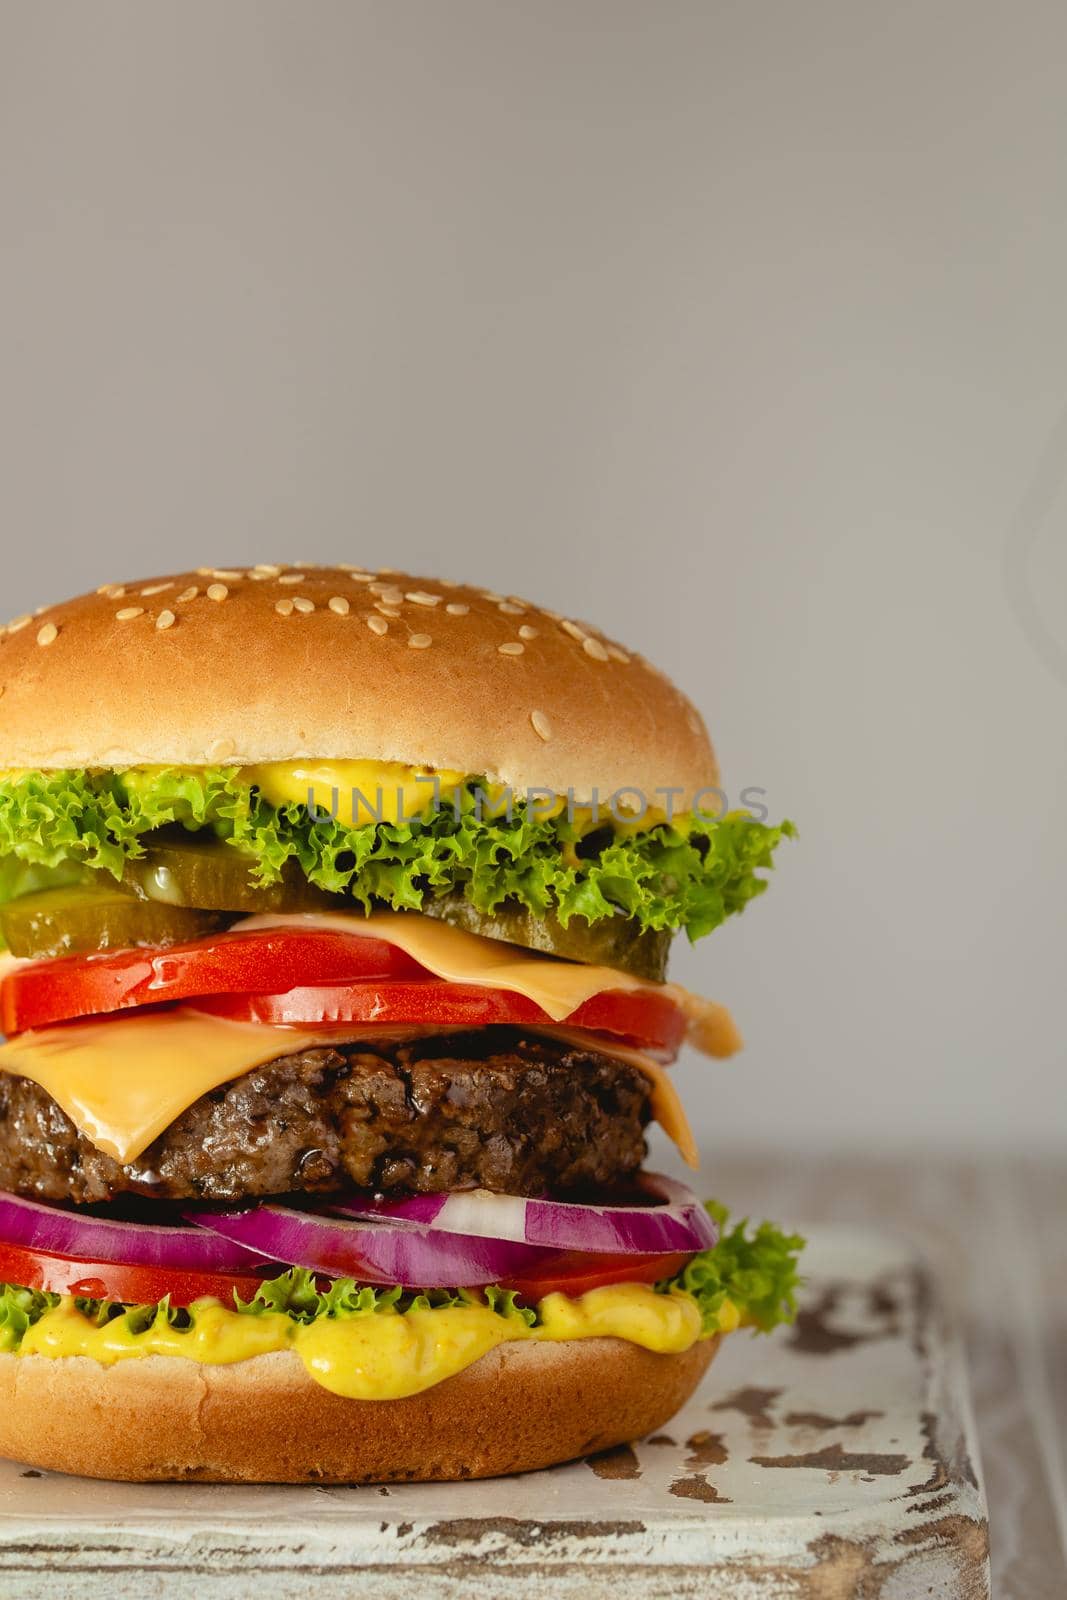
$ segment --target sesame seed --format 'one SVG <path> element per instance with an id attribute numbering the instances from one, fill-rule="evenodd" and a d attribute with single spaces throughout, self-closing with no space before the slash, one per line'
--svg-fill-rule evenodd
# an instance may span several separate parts
<path id="1" fill-rule="evenodd" d="M 202 577 L 210 577 L 214 575 L 214 569 L 207 567 L 201 567 L 196 570 L 198 575 Z"/>
<path id="2" fill-rule="evenodd" d="M 219 738 L 212 742 L 208 747 L 206 752 L 209 758 L 213 760 L 223 761 L 233 754 L 235 747 L 234 741 L 229 738 Z"/>
<path id="3" fill-rule="evenodd" d="M 535 710 L 530 713 L 530 722 L 536 734 L 544 741 L 548 741 L 552 734 L 551 725 L 546 715 L 541 710 Z"/>
<path id="4" fill-rule="evenodd" d="M 513 656 L 517 656 L 524 653 L 525 646 L 519 642 L 516 641 L 503 643 L 498 646 L 498 653 Z"/>
<path id="5" fill-rule="evenodd" d="M 429 647 L 432 643 L 432 639 L 430 635 L 423 633 L 416 633 L 409 636 L 408 643 L 410 648 L 417 649 L 424 649 Z"/>
<path id="6" fill-rule="evenodd" d="M 37 643 L 41 646 L 46 646 L 52 643 L 56 639 L 59 630 L 54 623 L 47 623 L 38 630 L 37 637 Z"/>
<path id="7" fill-rule="evenodd" d="M 275 609 L 277 613 L 283 616 L 291 615 L 294 609 L 294 603 L 292 599 L 285 598 L 277 601 L 275 604 Z"/>
<path id="8" fill-rule="evenodd" d="M 387 633 L 389 624 L 383 617 L 376 615 L 371 615 L 366 618 L 368 628 L 377 635 L 381 636 Z"/>
<path id="9" fill-rule="evenodd" d="M 7 626 L 10 633 L 19 631 L 26 626 L 33 620 L 31 614 L 21 614 L 9 622 Z"/>
<path id="10" fill-rule="evenodd" d="M 281 584 L 291 585 L 305 581 L 306 574 L 301 571 L 296 573 L 284 573 L 278 576 L 277 581 Z"/>
<path id="11" fill-rule="evenodd" d="M 498 603 L 505 601 L 506 597 L 495 592 L 480 590 L 481 597 L 487 600 Z"/>
<path id="12" fill-rule="evenodd" d="M 51 607 L 47 604 L 35 608 L 34 616 L 39 617 L 46 613 Z"/>
<path id="13" fill-rule="evenodd" d="M 630 655 L 623 649 L 615 645 L 609 644 L 607 647 L 607 652 L 610 658 L 615 661 L 624 664 L 629 664 L 631 659 Z"/>
<path id="14" fill-rule="evenodd" d="M 160 612 L 156 620 L 156 628 L 161 631 L 165 630 L 173 626 L 176 621 L 175 613 L 168 608 Z"/>
<path id="15" fill-rule="evenodd" d="M 504 614 L 513 615 L 524 615 L 525 607 L 510 601 L 505 600 L 498 603 L 498 610 Z"/>
<path id="16" fill-rule="evenodd" d="M 252 570 L 251 576 L 255 578 L 260 578 L 264 579 L 278 576 L 281 572 L 281 567 L 275 564 L 267 564 L 257 563 Z"/>
<path id="17" fill-rule="evenodd" d="M 390 585 L 378 591 L 379 598 L 388 605 L 399 606 L 403 603 L 404 596 L 403 591 L 394 585 Z"/>
<path id="18" fill-rule="evenodd" d="M 599 640 L 589 635 L 583 642 L 583 648 L 586 654 L 598 661 L 606 662 L 609 658 L 606 648 Z"/>
<path id="19" fill-rule="evenodd" d="M 296 597 L 293 602 L 294 608 L 299 612 L 305 614 L 315 611 L 315 605 L 313 601 L 305 597 Z"/>
<path id="20" fill-rule="evenodd" d="M 117 620 L 124 621 L 132 620 L 144 614 L 144 608 L 138 607 L 125 607 L 116 612 L 116 616 Z"/>
<path id="21" fill-rule="evenodd" d="M 114 584 L 105 584 L 97 588 L 96 593 L 111 598 L 120 598 L 125 595 L 126 589 L 124 585 Z"/>
<path id="22" fill-rule="evenodd" d="M 214 601 L 219 602 L 224 601 L 228 596 L 229 590 L 225 584 L 216 582 L 208 586 L 206 591 L 207 597 Z"/>
<path id="23" fill-rule="evenodd" d="M 456 616 L 463 616 L 469 613 L 470 607 L 466 603 L 458 602 L 451 602 L 446 605 L 446 612 L 451 615 Z"/>
<path id="24" fill-rule="evenodd" d="M 165 591 L 174 586 L 171 580 L 166 582 L 149 586 L 141 589 L 140 593 L 142 597 L 148 597 L 156 595 Z"/>
<path id="25" fill-rule="evenodd" d="M 400 618 L 402 614 L 400 610 L 396 607 L 380 600 L 375 603 L 375 609 L 387 618 L 395 620 Z"/>
<path id="26" fill-rule="evenodd" d="M 408 592 L 406 596 L 407 600 L 420 606 L 433 607 L 440 603 L 441 596 L 433 593 L 421 591 Z"/>
<path id="27" fill-rule="evenodd" d="M 335 595 L 329 599 L 328 605 L 331 611 L 340 616 L 348 615 L 350 610 L 350 603 L 347 598 Z"/>
<path id="28" fill-rule="evenodd" d="M 242 573 L 238 570 L 224 569 L 212 569 L 212 574 L 215 578 L 224 580 L 235 581 L 242 577 Z"/>
<path id="29" fill-rule="evenodd" d="M 528 624 L 522 624 L 518 630 L 520 638 L 527 641 L 532 640 L 538 637 L 538 629 Z"/>
<path id="30" fill-rule="evenodd" d="M 361 583 L 371 584 L 373 579 L 373 574 L 364 571 L 348 568 L 344 568 L 351 580 Z"/>
<path id="31" fill-rule="evenodd" d="M 568 633 L 571 637 L 581 642 L 587 637 L 587 630 L 579 624 L 567 619 L 563 619 L 560 624 L 563 630 Z"/>
<path id="32" fill-rule="evenodd" d="M 199 590 L 197 586 L 190 586 L 181 592 L 177 598 L 177 603 L 184 603 L 189 602 L 197 597 Z"/>

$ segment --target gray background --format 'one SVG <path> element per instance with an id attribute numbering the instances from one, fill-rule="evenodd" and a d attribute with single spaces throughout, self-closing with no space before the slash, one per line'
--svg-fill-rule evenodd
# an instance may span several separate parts
<path id="1" fill-rule="evenodd" d="M 91 585 L 203 562 L 348 559 L 474 579 L 592 619 L 651 655 L 687 688 L 710 720 L 731 792 L 756 783 L 803 828 L 765 901 L 677 963 L 677 976 L 732 1004 L 750 1043 L 739 1064 L 686 1063 L 681 1085 L 711 1145 L 1060 1145 L 1064 915 L 1067 391 L 1067 11 L 1058 2 L 778 3 L 362 3 L 0 4 L 0 521 L 8 615 Z"/>

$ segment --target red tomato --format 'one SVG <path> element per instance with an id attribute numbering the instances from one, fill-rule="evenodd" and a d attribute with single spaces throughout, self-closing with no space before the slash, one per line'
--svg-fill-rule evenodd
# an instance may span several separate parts
<path id="1" fill-rule="evenodd" d="M 521 995 L 477 985 L 450 983 L 432 977 L 419 980 L 379 981 L 295 987 L 283 993 L 239 994 L 198 999 L 197 1008 L 236 1020 L 253 1021 L 279 1026 L 333 1026 L 341 1024 L 420 1025 L 472 1028 L 499 1024 L 552 1026 L 550 1017 L 534 1002 Z M 567 1027 L 613 1034 L 644 1047 L 675 1054 L 685 1034 L 685 1018 L 671 999 L 650 991 L 607 990 L 581 1005 L 565 1019 Z"/>
<path id="2" fill-rule="evenodd" d="M 87 1261 L 61 1257 L 20 1245 L 0 1241 L 0 1282 L 59 1294 L 112 1300 L 128 1304 L 152 1304 L 168 1295 L 174 1305 L 185 1306 L 201 1296 L 214 1296 L 229 1303 L 235 1290 L 245 1300 L 252 1298 L 260 1282 L 280 1270 L 265 1262 L 263 1272 L 245 1275 L 202 1273 L 146 1266 Z"/>
<path id="3" fill-rule="evenodd" d="M 237 994 L 374 977 L 410 977 L 424 970 L 401 950 L 379 938 L 322 930 L 283 928 L 222 934 L 182 945 L 68 956 L 29 964 L 11 972 L 0 987 L 0 1028 L 6 1035 L 68 1019 L 213 994 Z"/>
<path id="4" fill-rule="evenodd" d="M 244 1301 L 252 1298 L 260 1282 L 281 1270 L 265 1262 L 262 1273 L 238 1274 L 199 1273 L 148 1266 L 86 1261 L 56 1256 L 28 1247 L 0 1242 L 0 1282 L 59 1294 L 111 1300 L 127 1304 L 153 1304 L 168 1295 L 173 1306 L 187 1306 L 200 1297 L 211 1296 L 229 1304 L 235 1291 Z M 598 1286 L 629 1282 L 653 1284 L 676 1275 L 691 1258 L 689 1254 L 618 1255 L 561 1252 L 552 1264 L 526 1276 L 507 1280 L 502 1286 L 516 1290 L 523 1300 L 533 1304 L 556 1290 L 574 1298 Z"/>
<path id="5" fill-rule="evenodd" d="M 608 1255 L 579 1252 L 561 1252 L 557 1259 L 542 1269 L 524 1276 L 507 1280 L 502 1286 L 516 1290 L 523 1300 L 533 1304 L 556 1290 L 570 1297 L 577 1297 L 592 1289 L 612 1284 L 629 1283 L 654 1284 L 677 1275 L 693 1257 L 685 1253 L 642 1255 Z"/>

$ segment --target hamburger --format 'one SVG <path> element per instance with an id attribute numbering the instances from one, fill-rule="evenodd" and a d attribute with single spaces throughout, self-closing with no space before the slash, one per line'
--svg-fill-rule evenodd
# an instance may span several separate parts
<path id="1" fill-rule="evenodd" d="M 725 1058 L 741 1044 L 729 1012 L 667 980 L 671 938 L 703 938 L 760 892 L 785 825 L 724 808 L 714 753 L 698 712 L 657 669 L 593 627 L 488 590 L 385 571 L 266 564 L 117 583 L 7 624 L 0 644 L 0 1452 L 33 1466 L 106 1478 L 350 1482 L 463 1479 L 535 1469 L 619 1444 L 661 1427 L 692 1392 L 726 1333 L 769 1329 L 793 1316 L 799 1239 L 770 1225 L 731 1224 L 722 1206 L 643 1166 L 646 1128 L 657 1120 L 692 1166 L 697 1152 L 667 1069 L 684 1043 Z"/>

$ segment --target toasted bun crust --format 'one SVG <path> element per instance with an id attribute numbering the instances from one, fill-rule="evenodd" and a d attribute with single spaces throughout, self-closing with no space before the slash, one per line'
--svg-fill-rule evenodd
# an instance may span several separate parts
<path id="1" fill-rule="evenodd" d="M 661 1427 L 691 1395 L 718 1347 L 714 1337 L 679 1355 L 658 1355 L 617 1339 L 500 1346 L 451 1379 L 410 1398 L 381 1402 L 345 1400 L 312 1381 L 294 1352 L 263 1355 L 229 1366 L 204 1366 L 180 1358 L 144 1357 L 106 1367 L 88 1358 L 0 1355 L 0 1454 L 39 1468 L 108 1479 L 343 1483 L 450 1480 L 488 1477 L 538 1469 L 636 1439 Z"/>
<path id="2" fill-rule="evenodd" d="M 314 759 L 371 759 L 482 775 L 520 790 L 543 788 L 584 799 L 635 786 L 655 805 L 656 788 L 677 787 L 676 811 L 719 780 L 712 747 L 696 709 L 658 670 L 588 626 L 483 590 L 394 572 L 375 574 L 335 567 L 273 568 L 202 570 L 114 585 L 13 621 L 0 631 L 0 766 L 8 768 L 125 767 L 146 764 L 202 765 Z"/>

